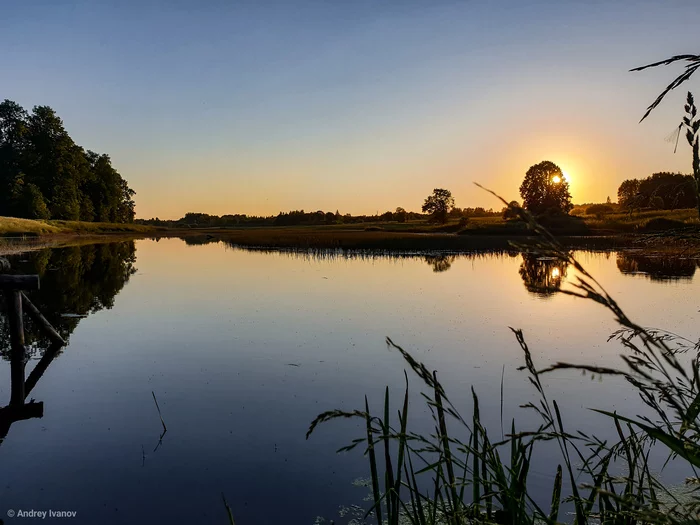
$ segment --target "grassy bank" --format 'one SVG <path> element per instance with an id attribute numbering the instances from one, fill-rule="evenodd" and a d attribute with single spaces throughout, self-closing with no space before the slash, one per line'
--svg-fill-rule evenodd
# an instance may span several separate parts
<path id="1" fill-rule="evenodd" d="M 11 237 L 20 237 L 25 236 L 30 237 L 39 236 L 73 234 L 82 234 L 87 233 L 92 234 L 115 233 L 147 233 L 157 231 L 155 227 L 132 224 L 71 221 L 51 220 L 34 220 L 6 217 L 0 217 L 0 236 Z"/>
<path id="2" fill-rule="evenodd" d="M 393 251 L 452 251 L 459 252 L 490 249 L 508 249 L 511 242 L 527 243 L 535 239 L 523 221 L 505 220 L 500 217 L 479 217 L 461 221 L 454 219 L 445 224 L 435 224 L 423 221 L 317 225 L 309 226 L 213 228 L 185 228 L 169 229 L 143 225 L 60 221 L 41 221 L 0 217 L 0 237 L 38 237 L 44 240 L 74 235 L 93 235 L 178 236 L 205 241 L 220 240 L 239 246 L 297 250 L 318 249 L 376 250 Z M 643 243 L 663 244 L 675 241 L 700 246 L 700 222 L 696 217 L 696 209 L 611 214 L 600 217 L 588 216 L 573 216 L 542 219 L 543 224 L 571 248 L 608 249 L 628 247 Z"/>

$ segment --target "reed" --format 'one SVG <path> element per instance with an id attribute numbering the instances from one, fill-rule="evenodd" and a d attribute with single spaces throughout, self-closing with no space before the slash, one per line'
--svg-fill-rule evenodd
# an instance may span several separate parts
<path id="1" fill-rule="evenodd" d="M 423 398 L 433 417 L 434 429 L 429 435 L 409 430 L 409 378 L 398 410 L 391 405 L 389 389 L 385 390 L 383 414 L 371 414 L 367 398 L 363 410 L 331 410 L 316 417 L 308 429 L 307 440 L 319 426 L 339 418 L 361 418 L 365 423 L 366 433 L 338 451 L 348 451 L 362 445 L 369 462 L 373 501 L 365 517 L 373 516 L 377 523 L 422 525 L 507 524 L 551 524 L 570 522 L 577 524 L 676 524 L 699 523 L 700 500 L 693 492 L 680 498 L 653 476 L 649 453 L 658 446 L 669 456 L 694 468 L 700 467 L 700 344 L 665 331 L 649 330 L 631 320 L 592 275 L 543 227 L 522 208 L 513 209 L 541 240 L 530 249 L 576 268 L 577 276 L 570 287 L 557 291 L 596 303 L 609 311 L 621 327 L 611 336 L 624 346 L 620 368 L 601 368 L 584 364 L 558 363 L 539 370 L 521 330 L 511 329 L 524 355 L 523 370 L 537 394 L 537 401 L 522 406 L 536 415 L 537 428 L 522 431 L 511 421 L 510 432 L 495 439 L 481 421 L 478 395 L 472 390 L 471 417 L 463 418 L 434 372 L 389 338 L 386 345 L 400 354 L 406 366 L 419 379 Z M 610 443 L 580 429 L 570 430 L 565 426 L 559 404 L 549 397 L 540 377 L 564 369 L 577 369 L 591 374 L 622 376 L 645 402 L 653 417 L 630 416 L 604 410 L 596 410 L 607 417 L 618 438 Z M 559 453 L 560 463 L 551 474 L 551 496 L 547 507 L 538 502 L 530 489 L 533 453 L 541 448 Z M 564 507 L 573 509 L 569 515 L 561 515 Z"/>

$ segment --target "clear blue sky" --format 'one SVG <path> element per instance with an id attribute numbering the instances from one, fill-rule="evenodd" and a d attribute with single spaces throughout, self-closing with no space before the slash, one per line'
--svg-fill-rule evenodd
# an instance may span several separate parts
<path id="1" fill-rule="evenodd" d="M 40 103 L 56 108 L 71 136 L 83 147 L 110 154 L 116 167 L 137 192 L 137 217 L 177 218 L 186 212 L 269 214 L 292 209 L 371 213 L 401 206 L 416 210 L 435 186 L 451 189 L 459 206 L 500 206 L 470 183 L 478 181 L 514 199 L 527 167 L 546 158 L 558 163 L 570 177 L 574 202 L 600 201 L 615 194 L 619 181 L 663 170 L 690 172 L 690 154 L 687 145 L 676 154 L 664 139 L 680 121 L 686 88 L 672 95 L 648 121 L 638 124 L 644 109 L 681 68 L 629 74 L 629 68 L 678 53 L 699 52 L 697 35 L 700 1 L 475 2 L 465 1 L 188 1 L 4 1 L 0 18 L 0 61 L 3 71 L 0 97 L 14 100 L 28 108 Z M 696 89 L 700 77 L 687 85 Z"/>

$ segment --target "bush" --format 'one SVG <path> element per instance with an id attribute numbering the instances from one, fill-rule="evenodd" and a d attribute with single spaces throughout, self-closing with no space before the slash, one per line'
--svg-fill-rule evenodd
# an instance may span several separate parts
<path id="1" fill-rule="evenodd" d="M 609 213 L 614 213 L 613 207 L 608 204 L 594 204 L 586 208 L 586 215 L 605 215 Z"/>
<path id="2" fill-rule="evenodd" d="M 508 207 L 503 208 L 502 218 L 506 220 L 517 219 L 519 218 L 518 210 L 514 208 L 519 207 L 519 203 L 516 201 L 511 201 Z"/>
<path id="3" fill-rule="evenodd" d="M 683 228 L 687 226 L 684 222 L 676 220 L 660 217 L 651 219 L 638 228 L 643 231 L 665 231 Z"/>
<path id="4" fill-rule="evenodd" d="M 589 206 L 586 210 L 586 215 L 594 215 L 600 219 L 604 215 L 610 214 L 614 212 L 614 210 L 611 205 L 605 204 L 596 204 Z"/>
<path id="5" fill-rule="evenodd" d="M 469 218 L 467 217 L 461 217 L 458 223 L 461 228 L 462 228 L 466 227 L 469 222 Z"/>

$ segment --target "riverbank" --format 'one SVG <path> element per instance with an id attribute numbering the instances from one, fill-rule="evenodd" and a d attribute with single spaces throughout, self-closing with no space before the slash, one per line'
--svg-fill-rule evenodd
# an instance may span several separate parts
<path id="1" fill-rule="evenodd" d="M 524 223 L 495 217 L 471 218 L 466 221 L 453 220 L 441 226 L 422 221 L 319 225 L 309 226 L 213 228 L 162 228 L 144 225 L 55 221 L 38 221 L 0 217 L 0 254 L 49 247 L 111 241 L 116 238 L 181 237 L 190 245 L 221 241 L 236 246 L 252 248 L 292 250 L 367 250 L 401 252 L 422 251 L 466 252 L 484 250 L 508 250 L 514 244 L 529 244 L 537 241 Z M 641 248 L 652 251 L 669 249 L 700 252 L 700 225 L 693 210 L 673 210 L 610 215 L 601 218 L 573 216 L 543 220 L 544 225 L 568 247 L 580 249 L 607 250 L 622 248 Z"/>
<path id="2" fill-rule="evenodd" d="M 146 233 L 158 231 L 157 227 L 125 223 L 112 223 L 54 220 L 35 220 L 7 217 L 0 217 L 0 237 L 27 237 L 84 234 L 129 233 Z"/>

